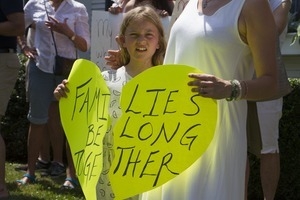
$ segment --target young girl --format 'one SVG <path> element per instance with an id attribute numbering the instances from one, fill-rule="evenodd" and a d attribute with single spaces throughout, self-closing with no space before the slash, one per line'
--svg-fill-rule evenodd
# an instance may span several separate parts
<path id="1" fill-rule="evenodd" d="M 115 198 L 109 181 L 108 172 L 114 157 L 113 144 L 113 128 L 117 120 L 121 116 L 121 111 L 119 105 L 120 95 L 124 84 L 137 75 L 150 67 L 162 64 L 166 48 L 166 42 L 164 36 L 163 28 L 159 17 L 153 9 L 147 6 L 140 6 L 129 11 L 125 16 L 120 28 L 119 36 L 122 60 L 124 66 L 120 68 L 115 72 L 109 71 L 105 71 L 102 73 L 111 93 L 110 115 L 111 123 L 105 136 L 103 142 L 103 169 L 97 187 L 97 199 L 105 200 Z M 66 93 L 68 90 L 66 86 L 68 80 L 64 80 L 61 84 L 58 85 L 54 92 L 55 97 L 59 100 L 62 97 L 66 97 Z M 137 196 L 130 199 L 137 199 Z"/>

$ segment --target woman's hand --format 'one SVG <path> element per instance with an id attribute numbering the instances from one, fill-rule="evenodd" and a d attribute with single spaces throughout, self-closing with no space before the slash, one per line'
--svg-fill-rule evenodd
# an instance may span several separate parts
<path id="1" fill-rule="evenodd" d="M 158 15 L 162 17 L 164 17 L 169 16 L 168 12 L 165 10 L 160 10 L 158 9 L 156 10 Z"/>
<path id="2" fill-rule="evenodd" d="M 231 81 L 224 80 L 216 77 L 212 75 L 206 74 L 190 73 L 188 77 L 193 78 L 195 79 L 191 81 L 187 84 L 192 87 L 192 92 L 199 93 L 200 96 L 216 99 L 220 99 L 227 98 L 231 96 L 232 86 L 230 82 Z"/>
<path id="3" fill-rule="evenodd" d="M 23 49 L 21 49 L 23 53 L 26 57 L 35 59 L 37 54 L 36 48 L 30 48 L 29 46 L 25 45 L 25 46 L 21 48 Z"/>
<path id="4" fill-rule="evenodd" d="M 75 34 L 74 33 L 69 27 L 67 23 L 68 18 L 66 18 L 65 17 L 64 22 L 60 22 L 56 19 L 54 18 L 49 16 L 49 19 L 52 21 L 46 21 L 45 24 L 47 27 L 53 31 L 63 34 L 70 38 L 71 37 Z"/>
<path id="5" fill-rule="evenodd" d="M 112 14 L 118 14 L 123 12 L 123 9 L 120 5 L 114 4 L 109 8 L 108 7 L 108 11 Z"/>
<path id="6" fill-rule="evenodd" d="M 106 65 L 110 66 L 111 68 L 115 70 L 121 67 L 122 66 L 121 61 L 120 54 L 120 50 L 108 50 L 108 56 L 107 54 L 104 58 L 106 61 Z"/>
<path id="7" fill-rule="evenodd" d="M 64 79 L 61 84 L 58 85 L 54 91 L 54 95 L 57 100 L 60 100 L 63 96 L 63 98 L 67 98 L 67 94 L 69 91 L 69 90 L 66 86 L 66 85 L 68 82 L 68 80 L 66 79 Z"/>
<path id="8" fill-rule="evenodd" d="M 122 62 L 121 54 L 120 50 L 108 50 L 108 56 L 107 54 L 104 58 L 106 61 L 106 65 L 110 66 L 111 68 L 115 70 L 119 68 L 125 64 L 123 63 Z M 117 43 L 121 48 L 122 46 L 121 38 L 120 36 L 116 36 L 115 39 Z"/>

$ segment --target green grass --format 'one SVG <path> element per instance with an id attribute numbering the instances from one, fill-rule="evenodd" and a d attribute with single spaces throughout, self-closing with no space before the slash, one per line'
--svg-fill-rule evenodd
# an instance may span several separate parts
<path id="1" fill-rule="evenodd" d="M 16 185 L 16 180 L 21 179 L 25 171 L 16 171 L 15 168 L 21 164 L 11 163 L 6 163 L 6 181 L 8 189 L 10 193 L 10 199 L 13 200 L 83 200 L 85 199 L 81 189 L 79 187 L 72 190 L 60 189 L 61 186 L 64 182 L 65 177 L 64 176 L 56 178 L 46 177 L 41 177 L 39 172 L 36 173 L 36 183 L 20 186 Z"/>

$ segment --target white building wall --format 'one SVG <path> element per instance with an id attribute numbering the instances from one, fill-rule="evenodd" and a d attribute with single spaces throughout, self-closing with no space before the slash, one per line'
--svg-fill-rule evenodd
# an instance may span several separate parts
<path id="1" fill-rule="evenodd" d="M 286 68 L 288 77 L 293 78 L 300 78 L 300 45 L 297 40 L 297 42 L 295 44 L 291 45 L 293 35 L 294 34 L 288 33 L 285 41 L 282 47 L 281 52 L 282 50 L 283 60 L 284 61 Z"/>
<path id="2" fill-rule="evenodd" d="M 85 0 L 87 1 L 91 1 L 91 9 L 94 10 L 105 10 L 105 0 Z"/>

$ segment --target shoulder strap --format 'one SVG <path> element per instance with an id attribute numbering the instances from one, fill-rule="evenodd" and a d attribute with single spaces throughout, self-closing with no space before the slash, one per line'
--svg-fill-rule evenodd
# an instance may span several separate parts
<path id="1" fill-rule="evenodd" d="M 58 54 L 57 51 L 56 43 L 55 40 L 54 35 L 52 30 L 50 29 L 52 37 L 54 44 L 56 55 Z M 49 15 L 47 9 L 45 0 L 44 1 L 45 10 L 48 20 L 50 21 Z"/>

